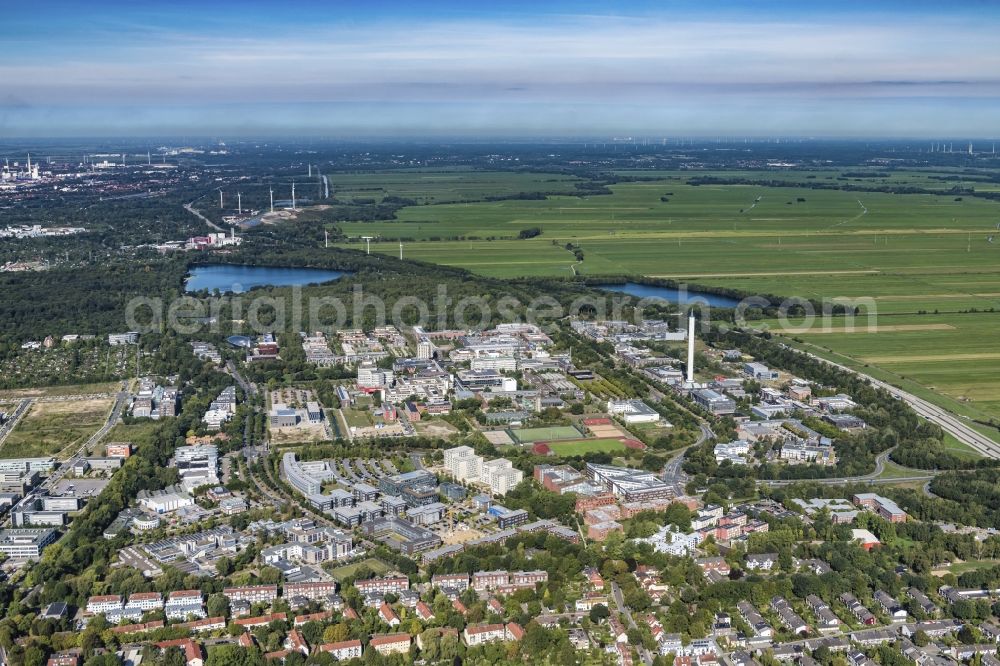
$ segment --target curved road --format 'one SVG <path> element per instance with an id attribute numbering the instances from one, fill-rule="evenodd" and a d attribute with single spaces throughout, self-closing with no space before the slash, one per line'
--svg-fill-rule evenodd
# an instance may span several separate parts
<path id="1" fill-rule="evenodd" d="M 825 485 L 836 485 L 848 483 L 891 484 L 912 481 L 931 480 L 938 473 L 929 471 L 925 473 L 904 477 L 879 478 L 885 469 L 885 465 L 892 450 L 892 448 L 878 455 L 876 459 L 876 467 L 874 471 L 868 474 L 850 477 L 814 479 L 802 479 L 778 480 L 758 479 L 757 484 L 777 487 L 789 485 L 800 482 L 810 482 Z"/>

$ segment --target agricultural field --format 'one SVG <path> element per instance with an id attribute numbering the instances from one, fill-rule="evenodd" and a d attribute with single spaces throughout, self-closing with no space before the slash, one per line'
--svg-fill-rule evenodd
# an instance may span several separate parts
<path id="1" fill-rule="evenodd" d="M 1000 419 L 1000 384 L 996 379 L 1000 363 L 1000 351 L 997 347 L 995 334 L 1000 314 L 979 312 L 958 314 L 896 315 L 880 315 L 875 326 L 870 328 L 861 321 L 852 332 L 847 332 L 835 318 L 830 331 L 823 333 L 787 331 L 796 346 L 823 356 L 838 355 L 834 360 L 850 359 L 849 365 L 910 390 L 903 382 L 916 383 L 923 391 L 910 391 L 929 399 L 933 393 L 947 399 L 948 404 L 939 403 L 958 414 L 981 420 Z M 777 321 L 769 321 L 772 331 L 781 333 L 782 329 Z"/>
<path id="2" fill-rule="evenodd" d="M 64 460 L 79 445 L 96 432 L 104 423 L 114 402 L 113 398 L 73 400 L 54 402 L 35 402 L 27 413 L 0 447 L 0 456 L 7 458 L 53 456 Z"/>
<path id="3" fill-rule="evenodd" d="M 692 284 L 733 288 L 748 293 L 821 299 L 844 298 L 877 315 L 875 330 L 855 334 L 838 331 L 839 322 L 795 334 L 799 345 L 870 371 L 972 419 L 1000 419 L 1000 352 L 995 345 L 995 332 L 1000 326 L 1000 202 L 951 192 L 951 187 L 973 187 L 978 191 L 1000 191 L 992 173 L 941 168 L 887 171 L 866 167 L 840 169 L 694 172 L 690 171 L 618 172 L 656 179 L 610 185 L 612 195 L 550 196 L 544 200 L 511 200 L 411 206 L 400 210 L 395 221 L 342 224 L 347 235 L 376 235 L 386 242 L 372 244 L 373 251 L 395 254 L 403 238 L 405 257 L 460 267 L 492 277 L 630 275 L 668 278 Z M 913 186 L 938 193 L 916 195 L 811 188 L 815 186 Z M 707 176 L 781 182 L 782 186 L 742 184 L 693 184 L 691 180 Z M 604 398 L 621 397 L 615 387 L 582 382 L 581 386 Z M 542 231 L 538 237 L 518 240 L 519 231 L 535 227 Z M 573 254 L 576 248 L 583 252 L 583 262 Z"/>

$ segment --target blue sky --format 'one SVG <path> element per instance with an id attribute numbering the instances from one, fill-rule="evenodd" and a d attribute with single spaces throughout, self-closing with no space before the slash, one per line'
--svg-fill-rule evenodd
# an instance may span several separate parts
<path id="1" fill-rule="evenodd" d="M 86 135 L 196 134 L 230 136 L 284 134 L 330 136 L 607 136 L 752 135 L 993 137 L 1000 115 L 1000 3 L 726 1 L 700 2 L 520 2 L 392 2 L 230 2 L 43 2 L 5 6 L 0 32 L 0 137 Z"/>

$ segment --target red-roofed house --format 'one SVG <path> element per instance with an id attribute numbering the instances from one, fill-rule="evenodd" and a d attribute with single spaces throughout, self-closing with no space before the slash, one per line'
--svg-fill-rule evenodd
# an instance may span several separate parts
<path id="1" fill-rule="evenodd" d="M 310 650 L 308 644 L 303 636 L 298 630 L 293 628 L 288 634 L 284 642 L 284 647 L 287 649 L 300 652 L 305 656 L 308 656 Z"/>
<path id="2" fill-rule="evenodd" d="M 467 646 L 472 646 L 479 645 L 490 642 L 506 640 L 506 630 L 504 624 L 482 624 L 467 626 L 463 632 L 463 639 Z"/>
<path id="3" fill-rule="evenodd" d="M 411 640 L 410 635 L 403 633 L 395 633 L 397 634 L 381 635 L 372 637 L 368 645 L 383 655 L 407 652 L 410 648 Z"/>
<path id="4" fill-rule="evenodd" d="M 399 617 L 388 604 L 383 603 L 378 612 L 381 619 L 386 623 L 393 627 L 399 626 L 400 622 Z"/>
<path id="5" fill-rule="evenodd" d="M 362 655 L 362 644 L 360 640 L 355 639 L 341 642 L 324 644 L 318 647 L 319 651 L 330 653 L 335 659 L 343 661 L 355 658 L 360 658 Z"/>
<path id="6" fill-rule="evenodd" d="M 423 601 L 419 601 L 416 605 L 415 610 L 418 616 L 424 621 L 429 621 L 435 617 L 433 612 L 429 606 Z"/>

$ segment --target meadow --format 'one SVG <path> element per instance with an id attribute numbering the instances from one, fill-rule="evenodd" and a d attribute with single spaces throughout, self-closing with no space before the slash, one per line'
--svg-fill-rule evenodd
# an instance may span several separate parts
<path id="1" fill-rule="evenodd" d="M 77 400 L 61 402 L 36 402 L 0 447 L 0 456 L 7 458 L 53 456 L 64 460 L 76 445 L 81 444 L 102 426 L 110 411 L 114 399 Z"/>

